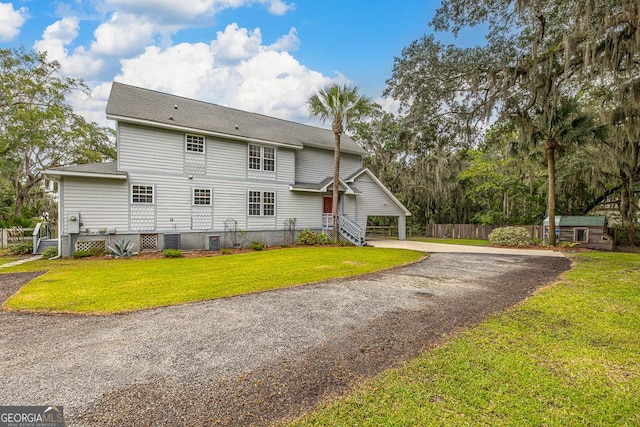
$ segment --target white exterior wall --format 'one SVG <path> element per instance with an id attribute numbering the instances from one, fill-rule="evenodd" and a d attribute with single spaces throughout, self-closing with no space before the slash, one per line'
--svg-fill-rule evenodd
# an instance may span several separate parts
<path id="1" fill-rule="evenodd" d="M 364 229 L 366 226 L 366 219 L 364 223 L 360 223 L 357 219 L 357 197 L 359 196 L 345 194 L 341 197 L 339 209 L 340 213 L 341 213 L 347 216 L 351 219 L 357 222 Z"/>
<path id="2" fill-rule="evenodd" d="M 295 150 L 280 147 L 276 147 L 276 172 L 252 171 L 248 170 L 248 143 L 239 142 L 215 138 L 205 138 L 205 150 L 203 154 L 185 152 L 184 132 L 159 129 L 123 123 L 119 123 L 119 170 L 126 170 L 129 174 L 129 184 L 127 188 L 127 202 L 130 202 L 130 185 L 154 185 L 154 202 L 152 207 L 129 204 L 127 214 L 127 222 L 129 230 L 165 233 L 200 231 L 223 231 L 227 219 L 237 220 L 237 228 L 249 230 L 264 230 L 283 229 L 285 219 L 294 217 L 301 212 L 289 190 L 289 186 L 295 182 Z M 272 191 L 276 193 L 276 217 L 248 217 L 248 191 Z M 194 188 L 211 189 L 212 193 L 211 220 L 209 225 L 208 208 L 192 206 L 192 193 Z M 129 220 L 132 213 L 143 220 Z M 153 228 L 147 229 L 142 224 L 153 224 Z M 198 173 L 200 165 L 204 165 L 203 173 Z M 148 220 L 150 213 L 154 216 L 153 221 Z M 202 160 L 195 158 L 202 155 Z"/>
<path id="3" fill-rule="evenodd" d="M 63 229 L 62 234 L 67 234 L 67 221 L 69 212 L 80 212 L 81 232 L 87 229 L 95 234 L 101 228 L 116 228 L 117 232 L 128 230 L 128 184 L 125 180 L 74 178 L 65 177 L 61 183 L 64 187 L 61 197 Z"/>
<path id="4" fill-rule="evenodd" d="M 306 147 L 300 151 L 296 151 L 295 174 L 296 182 L 313 183 L 317 183 L 328 177 L 333 177 L 334 155 L 333 151 Z M 344 179 L 355 173 L 362 168 L 362 160 L 361 156 L 350 154 L 342 153 L 340 164 L 340 176 Z"/>
<path id="5" fill-rule="evenodd" d="M 404 216 L 405 214 L 370 177 L 366 174 L 362 174 L 355 182 L 353 186 L 362 192 L 356 196 L 356 220 L 359 225 L 366 226 L 367 216 Z"/>
<path id="6" fill-rule="evenodd" d="M 220 234 L 225 231 L 225 222 L 229 219 L 236 220 L 238 229 L 256 232 L 284 229 L 285 220 L 296 218 L 296 229 L 317 229 L 322 227 L 323 194 L 291 191 L 289 187 L 296 182 L 319 182 L 333 174 L 333 151 L 311 148 L 296 150 L 280 147 L 276 147 L 276 172 L 248 171 L 248 143 L 205 137 L 205 150 L 203 154 L 185 152 L 185 133 L 123 123 L 118 123 L 118 170 L 128 172 L 128 181 L 84 178 L 64 180 L 63 209 L 65 222 L 67 212 L 81 212 L 82 232 L 87 228 L 94 233 L 103 228 L 115 228 L 117 234 L 156 233 L 191 233 L 196 232 Z M 368 215 L 405 215 L 367 175 L 363 174 L 354 185 L 362 193 L 342 196 L 339 212 L 347 215 L 365 229 Z M 248 191 L 273 191 L 276 195 L 276 215 L 272 217 L 253 217 L 248 215 Z M 131 204 L 131 185 L 150 185 L 154 187 L 154 201 L 152 205 Z M 341 159 L 341 175 L 344 179 L 362 168 L 362 160 L 360 155 L 342 154 Z M 212 207 L 192 206 L 193 188 L 211 189 Z"/>
<path id="7" fill-rule="evenodd" d="M 168 131 L 124 123 L 118 123 L 118 170 L 125 171 L 146 170 L 151 169 L 158 172 L 183 174 L 184 140 L 184 133 Z"/>
<path id="8" fill-rule="evenodd" d="M 279 227 L 288 218 L 296 218 L 296 229 L 317 229 L 322 227 L 322 223 L 323 201 L 321 193 L 310 193 L 286 191 L 279 200 L 279 208 L 281 212 L 279 216 Z"/>

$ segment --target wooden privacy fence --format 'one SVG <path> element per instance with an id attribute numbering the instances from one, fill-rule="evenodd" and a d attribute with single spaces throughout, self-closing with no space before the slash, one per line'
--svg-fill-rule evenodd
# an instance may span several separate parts
<path id="1" fill-rule="evenodd" d="M 447 238 L 456 239 L 471 239 L 488 240 L 488 235 L 495 229 L 501 226 L 487 225 L 465 224 L 432 224 L 425 226 L 412 226 L 407 228 L 407 238 L 416 237 Z M 389 237 L 398 235 L 396 226 L 371 226 L 367 228 L 367 236 L 385 236 Z M 534 239 L 542 239 L 542 225 L 521 225 L 526 228 Z"/>

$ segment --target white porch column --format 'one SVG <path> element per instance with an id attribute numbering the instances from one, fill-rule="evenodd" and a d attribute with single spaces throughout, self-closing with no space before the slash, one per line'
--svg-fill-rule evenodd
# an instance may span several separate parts
<path id="1" fill-rule="evenodd" d="M 400 215 L 398 218 L 398 234 L 399 240 L 406 240 L 406 215 Z"/>

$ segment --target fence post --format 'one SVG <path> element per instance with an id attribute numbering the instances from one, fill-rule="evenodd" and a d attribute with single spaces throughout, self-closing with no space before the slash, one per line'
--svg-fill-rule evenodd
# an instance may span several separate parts
<path id="1" fill-rule="evenodd" d="M 2 240 L 2 246 L 1 244 L 2 249 L 7 249 L 8 247 L 8 232 L 6 228 L 2 228 L 1 230 Z"/>

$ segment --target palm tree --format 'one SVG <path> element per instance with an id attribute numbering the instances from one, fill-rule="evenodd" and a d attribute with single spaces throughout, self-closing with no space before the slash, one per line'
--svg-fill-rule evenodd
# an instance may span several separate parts
<path id="1" fill-rule="evenodd" d="M 332 207 L 333 240 L 338 240 L 337 215 L 339 195 L 340 141 L 346 127 L 351 123 L 367 114 L 371 107 L 370 99 L 358 94 L 358 88 L 344 85 L 333 84 L 321 89 L 316 93 L 310 96 L 307 101 L 310 116 L 319 119 L 324 122 L 331 122 L 334 135 L 334 165 Z"/>
<path id="2" fill-rule="evenodd" d="M 548 243 L 552 246 L 556 245 L 555 232 L 555 167 L 556 153 L 590 140 L 603 141 L 606 137 L 608 128 L 604 125 L 597 123 L 593 115 L 581 111 L 576 101 L 571 99 L 563 99 L 556 108 L 552 108 L 548 111 L 537 110 L 532 117 L 529 117 L 525 124 L 525 130 L 522 135 L 525 141 L 537 146 L 543 143 L 545 151 L 545 157 L 548 169 L 548 206 L 549 230 Z"/>

